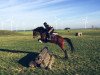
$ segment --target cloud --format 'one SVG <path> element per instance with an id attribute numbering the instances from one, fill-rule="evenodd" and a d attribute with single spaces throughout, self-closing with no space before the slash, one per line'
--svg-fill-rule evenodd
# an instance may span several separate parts
<path id="1" fill-rule="evenodd" d="M 80 22 L 79 22 L 82 16 L 83 18 L 87 16 L 87 17 L 91 18 L 89 22 L 92 23 L 92 21 L 94 21 L 96 22 L 94 23 L 99 23 L 98 19 L 100 19 L 100 18 L 96 16 L 100 15 L 99 8 L 97 5 L 99 5 L 95 2 L 90 0 L 85 1 L 75 0 L 3 0 L 1 1 L 0 2 L 0 21 L 4 22 L 9 19 L 10 21 L 8 23 L 9 25 L 11 20 L 12 15 L 14 17 L 14 21 L 13 25 L 17 27 L 22 26 L 19 28 L 23 28 L 23 26 L 27 28 L 29 27 L 30 28 L 34 27 L 33 25 L 39 26 L 42 25 L 43 22 L 46 21 L 55 27 L 57 26 L 55 25 L 60 25 L 57 27 L 61 28 L 61 24 L 63 27 L 66 26 L 68 24 L 72 24 L 69 26 L 74 27 L 76 26 L 74 25 L 78 25 L 80 28 Z M 98 20 L 96 21 L 94 20 Z M 95 8 L 97 9 L 94 9 Z M 6 23 L 5 24 L 6 26 Z M 25 25 L 27 26 L 24 26 Z"/>

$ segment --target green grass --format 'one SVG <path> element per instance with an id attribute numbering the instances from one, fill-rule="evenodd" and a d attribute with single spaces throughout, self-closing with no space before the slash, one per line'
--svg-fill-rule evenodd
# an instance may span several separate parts
<path id="1" fill-rule="evenodd" d="M 13 35 L 11 36 L 16 35 L 24 35 L 19 33 L 18 32 L 6 30 L 0 30 L 0 36 L 6 36 Z"/>
<path id="2" fill-rule="evenodd" d="M 69 59 L 68 60 L 64 60 L 63 57 L 64 57 L 63 53 L 59 47 L 57 45 L 49 43 L 39 43 L 37 40 L 37 38 L 33 39 L 32 36 L 32 32 L 29 31 L 25 32 L 18 32 L 4 31 L 0 31 L 0 75 L 100 75 L 100 29 L 87 29 L 83 30 L 69 30 L 69 32 L 64 30 L 57 30 L 57 31 L 61 36 L 70 38 L 72 41 L 76 51 L 73 53 L 70 52 L 69 48 L 67 48 L 68 50 Z M 55 63 L 53 65 L 53 69 L 51 70 L 47 70 L 43 69 L 36 67 L 38 68 L 33 67 L 35 68 L 26 67 L 20 64 L 18 61 L 29 54 L 29 53 L 40 52 L 40 50 L 45 46 L 47 46 L 51 52 L 52 51 L 57 57 L 55 59 Z M 75 36 L 76 31 L 77 32 L 82 32 L 83 34 L 83 36 L 79 37 Z"/>

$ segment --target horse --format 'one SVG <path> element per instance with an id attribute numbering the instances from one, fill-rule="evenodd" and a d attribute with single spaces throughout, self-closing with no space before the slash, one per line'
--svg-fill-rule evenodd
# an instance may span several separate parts
<path id="1" fill-rule="evenodd" d="M 66 49 L 64 49 L 64 45 L 65 43 L 63 42 L 68 42 L 69 45 L 71 49 L 71 52 L 74 52 L 75 50 L 73 45 L 70 39 L 68 38 L 63 38 L 62 36 L 53 34 L 50 36 L 50 40 L 46 40 L 46 29 L 43 27 L 38 27 L 34 29 L 33 32 L 33 39 L 35 35 L 36 37 L 37 33 L 40 35 L 40 39 L 37 40 L 41 40 L 43 42 L 49 42 L 57 44 L 61 49 L 64 53 L 66 59 L 67 58 L 68 60 L 68 55 Z"/>

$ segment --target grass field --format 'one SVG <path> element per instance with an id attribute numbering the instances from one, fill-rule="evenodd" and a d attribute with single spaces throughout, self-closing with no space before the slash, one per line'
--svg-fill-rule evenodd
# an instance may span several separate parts
<path id="1" fill-rule="evenodd" d="M 33 40 L 32 36 L 32 32 L 31 31 L 23 32 L 16 32 L 4 31 L 0 31 L 0 75 L 100 75 L 100 29 L 87 29 L 83 30 L 69 30 L 69 32 L 65 30 L 56 30 L 61 36 L 70 38 L 72 41 L 76 51 L 73 53 L 70 52 L 69 47 L 67 47 L 68 51 L 69 59 L 67 60 L 63 59 L 63 53 L 60 48 L 56 45 L 51 43 L 39 43 L 35 37 Z M 27 67 L 27 60 L 22 63 L 19 63 L 20 60 L 24 59 L 29 55 L 33 55 L 33 56 L 29 58 L 31 58 L 37 53 L 41 52 L 39 51 L 45 46 L 47 46 L 57 57 L 55 59 L 55 63 L 53 65 L 53 69 L 51 70 L 47 70 L 36 67 L 33 68 Z M 76 32 L 82 32 L 83 34 L 84 35 L 80 37 L 76 36 L 75 35 Z"/>

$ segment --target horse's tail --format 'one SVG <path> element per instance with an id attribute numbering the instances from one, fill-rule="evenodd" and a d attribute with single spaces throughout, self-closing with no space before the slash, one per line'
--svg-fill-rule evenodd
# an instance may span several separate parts
<path id="1" fill-rule="evenodd" d="M 74 51 L 75 51 L 74 47 L 72 43 L 71 39 L 67 38 L 64 38 L 65 41 L 67 41 L 71 48 L 72 53 Z"/>

